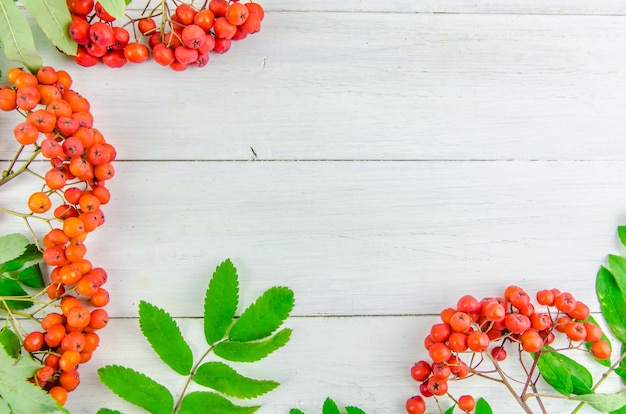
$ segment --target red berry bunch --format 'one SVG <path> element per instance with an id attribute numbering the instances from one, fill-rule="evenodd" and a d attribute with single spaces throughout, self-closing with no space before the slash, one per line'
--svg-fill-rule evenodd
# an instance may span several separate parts
<path id="1" fill-rule="evenodd" d="M 45 364 L 37 373 L 34 381 L 49 392 L 60 404 L 64 404 L 68 393 L 76 388 L 80 381 L 78 365 L 89 360 L 99 341 L 97 331 L 107 325 L 108 315 L 104 307 L 109 301 L 109 294 L 103 287 L 107 279 L 106 270 L 92 265 L 91 261 L 85 258 L 87 251 L 86 242 L 88 235 L 104 223 L 102 208 L 111 198 L 106 182 L 116 174 L 112 164 L 117 152 L 94 126 L 88 100 L 72 89 L 72 79 L 67 72 L 44 66 L 34 74 L 15 67 L 7 72 L 12 86 L 0 86 L 0 109 L 4 111 L 17 111 L 25 119 L 14 127 L 15 138 L 19 145 L 18 154 L 12 165 L 3 175 L 0 185 L 4 185 L 21 173 L 28 171 L 43 178 L 42 187 L 30 195 L 27 204 L 29 213 L 21 213 L 4 209 L 0 211 L 23 218 L 32 232 L 31 221 L 39 220 L 50 228 L 40 242 L 35 236 L 44 261 L 50 268 L 50 282 L 45 291 L 32 297 L 47 296 L 50 302 L 38 302 L 39 308 L 32 316 L 41 322 L 41 330 L 28 333 L 23 340 L 23 348 Z M 43 176 L 30 169 L 32 161 L 41 156 L 49 161 L 51 167 Z M 31 155 L 21 168 L 11 170 L 19 160 L 19 154 L 30 151 Z M 59 312 L 49 312 L 38 318 L 36 313 L 51 306 L 59 306 Z"/>
<path id="2" fill-rule="evenodd" d="M 589 307 L 574 298 L 572 294 L 555 289 L 538 291 L 536 295 L 537 308 L 532 302 L 529 294 L 520 287 L 508 286 L 501 297 L 489 297 L 479 300 L 470 295 L 461 296 L 455 307 L 446 308 L 440 312 L 441 322 L 433 325 L 424 341 L 424 346 L 429 355 L 430 360 L 421 360 L 412 366 L 410 372 L 413 379 L 419 383 L 420 394 L 406 400 L 406 411 L 411 414 L 421 414 L 427 411 L 424 398 L 448 395 L 463 412 L 472 412 L 476 403 L 471 395 L 464 395 L 456 399 L 449 393 L 449 382 L 475 375 L 484 376 L 494 368 L 483 370 L 482 365 L 485 360 L 491 360 L 499 371 L 498 363 L 507 358 L 507 349 L 514 348 L 520 353 L 536 354 L 555 341 L 557 334 L 563 334 L 567 342 L 566 349 L 581 349 L 599 359 L 609 359 L 611 352 L 610 345 L 602 339 L 602 329 L 594 323 L 586 321 L 589 316 Z"/>
<path id="3" fill-rule="evenodd" d="M 157 8 L 143 14 L 138 18 L 132 19 L 122 26 L 115 26 L 116 19 L 109 14 L 100 3 L 93 0 L 67 0 L 68 7 L 73 17 L 73 21 L 69 28 L 69 34 L 79 45 L 74 61 L 83 66 L 92 66 L 101 61 L 109 67 L 122 67 L 128 62 L 141 63 L 149 58 L 151 49 L 153 59 L 159 64 L 177 71 L 185 70 L 190 65 L 201 67 L 209 63 L 209 52 L 223 54 L 230 49 L 232 40 L 240 40 L 260 30 L 264 14 L 263 8 L 257 3 L 251 2 L 243 4 L 235 0 L 211 0 L 198 9 L 190 4 L 180 2 L 173 12 L 163 1 Z M 130 32 L 125 28 L 129 23 L 132 27 L 135 38 L 132 42 Z"/>

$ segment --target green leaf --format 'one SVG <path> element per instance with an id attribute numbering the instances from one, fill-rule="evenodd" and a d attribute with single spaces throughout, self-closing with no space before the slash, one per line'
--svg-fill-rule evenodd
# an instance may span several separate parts
<path id="1" fill-rule="evenodd" d="M 14 359 L 17 359 L 19 355 L 21 347 L 20 339 L 15 333 L 5 326 L 0 331 L 0 343 L 8 355 L 9 356 Z"/>
<path id="2" fill-rule="evenodd" d="M 26 250 L 29 243 L 27 238 L 20 234 L 15 233 L 0 237 L 0 263 L 7 262 L 19 258 Z M 0 24 L 0 42 L 2 42 L 2 29 Z M 2 3 L 0 3 L 0 14 L 2 11 Z"/>
<path id="3" fill-rule="evenodd" d="M 253 379 L 243 376 L 226 364 L 219 362 L 208 362 L 201 365 L 197 370 L 193 378 L 196 383 L 203 386 L 211 388 L 223 394 L 243 399 L 255 398 L 268 392 L 276 388 L 280 383 L 269 380 L 259 380 Z"/>
<path id="4" fill-rule="evenodd" d="M 557 352 L 550 352 L 552 358 L 553 358 L 566 369 L 572 381 L 573 393 L 579 395 L 592 393 L 593 379 L 591 374 L 587 368 L 570 358 Z"/>
<path id="5" fill-rule="evenodd" d="M 55 46 L 68 55 L 75 55 L 77 51 L 77 46 L 76 42 L 72 40 L 69 34 L 69 27 L 72 21 L 72 18 L 66 5 L 62 2 L 51 0 L 22 0 L 22 3 L 30 14 L 34 17 L 40 27 L 47 37 Z"/>
<path id="6" fill-rule="evenodd" d="M 324 401 L 324 403 L 322 409 L 322 414 L 341 414 L 337 405 L 332 399 L 328 398 Z"/>
<path id="7" fill-rule="evenodd" d="M 596 278 L 596 292 L 602 313 L 608 325 L 615 336 L 621 343 L 626 343 L 626 312 L 622 311 L 626 308 L 626 298 L 620 291 L 616 281 L 612 273 L 604 267 L 601 267 Z"/>
<path id="8" fill-rule="evenodd" d="M 38 249 L 35 244 L 29 244 L 24 251 L 18 258 L 8 261 L 2 265 L 0 263 L 0 272 L 10 272 L 18 270 L 22 268 L 26 263 L 34 261 L 38 261 L 42 259 L 42 253 Z"/>
<path id="9" fill-rule="evenodd" d="M 4 400 L 0 398 L 0 414 L 12 414 L 11 411 L 10 407 L 8 405 Z"/>
<path id="10" fill-rule="evenodd" d="M 611 359 L 610 358 L 602 360 L 594 357 L 590 354 L 595 361 L 604 366 L 610 367 L 611 363 Z M 594 317 L 590 315 L 582 322 L 589 322 L 597 326 L 599 326 L 597 322 Z M 603 331 L 601 339 L 605 341 L 609 346 L 612 351 L 612 344 L 610 340 Z M 586 350 L 590 350 L 594 343 L 586 340 L 585 344 Z"/>
<path id="11" fill-rule="evenodd" d="M 190 347 L 184 339 L 178 326 L 170 314 L 159 308 L 149 303 L 142 300 L 139 305 L 139 321 L 142 332 L 154 350 L 165 363 L 178 373 L 182 375 L 188 375 L 191 371 L 193 363 L 193 355 Z"/>
<path id="12" fill-rule="evenodd" d="M 265 292 L 258 298 L 256 302 L 248 307 L 232 327 L 229 333 L 229 339 L 234 341 L 245 342 L 257 340 L 267 337 L 277 330 L 284 321 L 289 315 L 294 305 L 294 295 L 293 291 L 285 287 L 272 287 Z"/>
<path id="13" fill-rule="evenodd" d="M 305 414 L 304 412 L 298 409 L 290 409 L 290 410 L 289 414 Z"/>
<path id="14" fill-rule="evenodd" d="M 273 352 L 281 348 L 289 341 L 292 330 L 288 328 L 285 328 L 267 340 L 259 342 L 240 342 L 226 341 L 218 343 L 214 349 L 214 353 L 218 356 L 224 359 L 235 362 L 253 362 L 261 360 Z"/>
<path id="15" fill-rule="evenodd" d="M 143 374 L 132 369 L 116 365 L 109 365 L 97 370 L 99 379 L 113 392 L 125 400 L 133 404 L 143 408 L 153 414 L 171 414 L 174 407 L 174 400 L 172 394 L 165 387 Z"/>
<path id="16" fill-rule="evenodd" d="M 123 413 L 119 411 L 106 408 L 100 408 L 97 412 L 96 414 L 123 414 Z"/>
<path id="17" fill-rule="evenodd" d="M 454 410 L 456 406 L 456 404 L 452 406 L 445 411 L 444 414 L 453 414 Z"/>
<path id="18" fill-rule="evenodd" d="M 127 3 L 123 0 L 98 0 L 98 1 L 110 15 L 118 19 L 122 18 L 124 15 L 125 7 Z"/>
<path id="19" fill-rule="evenodd" d="M 490 406 L 484 398 L 479 398 L 476 402 L 474 414 L 493 414 L 493 412 Z"/>
<path id="20" fill-rule="evenodd" d="M 622 244 L 622 245 L 626 247 L 626 226 L 619 226 L 617 230 L 618 230 L 618 236 Z"/>
<path id="21" fill-rule="evenodd" d="M 13 280 L 4 278 L 0 278 L 0 296 L 11 297 L 22 296 L 27 297 L 27 292 L 20 286 L 18 282 Z M 27 300 L 6 300 L 6 305 L 9 309 L 14 310 L 21 310 L 26 309 L 32 306 L 33 301 L 29 299 Z M 4 301 L 0 301 L 0 309 L 5 307 Z"/>
<path id="22" fill-rule="evenodd" d="M 25 65 L 30 71 L 34 72 L 42 65 L 42 61 L 36 50 L 32 32 L 29 24 L 24 15 L 20 11 L 17 5 L 11 0 L 0 0 L 0 43 L 8 60 L 19 62 Z M 0 260 L 3 262 L 7 260 Z"/>
<path id="23" fill-rule="evenodd" d="M 0 394 L 5 403 L 9 406 L 11 411 L 15 413 L 39 413 L 43 414 L 56 412 L 60 407 L 53 398 L 39 387 L 27 381 L 26 378 L 31 377 L 35 372 L 37 368 L 41 366 L 26 358 L 21 358 L 17 360 L 11 358 L 4 350 L 4 348 L 0 348 Z"/>
<path id="24" fill-rule="evenodd" d="M 40 266 L 38 264 L 34 264 L 24 269 L 19 273 L 18 277 L 18 281 L 29 287 L 36 288 L 41 288 L 45 287 L 41 270 Z"/>
<path id="25" fill-rule="evenodd" d="M 213 275 L 206 292 L 204 304 L 204 328 L 205 338 L 210 346 L 223 339 L 229 326 L 231 325 L 237 309 L 239 297 L 238 277 L 236 269 L 230 260 L 228 259 L 217 267 Z"/>
<path id="26" fill-rule="evenodd" d="M 618 410 L 626 405 L 626 391 L 622 391 L 614 394 L 604 394 L 600 393 L 579 395 L 570 397 L 574 400 L 585 402 L 598 411 L 603 412 L 608 412 Z"/>
<path id="27" fill-rule="evenodd" d="M 231 401 L 217 394 L 210 392 L 193 392 L 186 395 L 182 401 L 179 413 L 182 414 L 196 414 L 200 413 L 223 414 L 248 414 L 256 412 L 261 406 L 246 406 L 246 407 L 234 405 Z"/>
<path id="28" fill-rule="evenodd" d="M 626 385 L 626 359 L 622 359 L 619 366 L 615 369 L 615 373 L 621 378 L 623 383 Z M 621 347 L 620 351 L 620 355 L 622 355 L 626 354 L 626 344 L 622 344 Z"/>
<path id="29" fill-rule="evenodd" d="M 541 374 L 546 382 L 554 388 L 558 392 L 564 395 L 568 396 L 576 390 L 577 394 L 581 394 L 581 388 L 587 383 L 587 378 L 578 380 L 573 378 L 572 371 L 580 369 L 570 364 L 571 359 L 564 356 L 556 352 L 543 352 L 540 356 L 537 365 Z"/>
<path id="30" fill-rule="evenodd" d="M 622 294 L 622 295 L 626 295 L 626 258 L 620 256 L 612 255 L 608 255 L 608 261 L 611 273 L 612 273 L 619 288 Z"/>
<path id="31" fill-rule="evenodd" d="M 347 406 L 346 408 L 345 406 L 346 414 L 367 414 L 363 410 L 357 407 L 351 406 Z"/>

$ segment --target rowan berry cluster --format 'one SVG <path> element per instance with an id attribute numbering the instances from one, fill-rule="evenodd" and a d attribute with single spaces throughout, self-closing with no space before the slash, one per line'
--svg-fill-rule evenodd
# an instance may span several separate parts
<path id="1" fill-rule="evenodd" d="M 159 64 L 177 71 L 185 70 L 190 65 L 201 67 L 208 63 L 210 52 L 222 54 L 230 50 L 232 40 L 240 40 L 260 30 L 264 14 L 263 8 L 257 3 L 240 3 L 236 0 L 207 0 L 203 6 L 196 8 L 190 4 L 180 2 L 173 12 L 166 3 L 162 2 L 155 8 L 148 11 L 149 2 L 142 17 L 130 20 L 124 26 L 115 26 L 116 19 L 109 14 L 100 3 L 93 0 L 67 0 L 68 7 L 73 17 L 73 21 L 69 28 L 69 34 L 79 45 L 74 61 L 83 66 L 92 66 L 101 61 L 107 66 L 116 68 L 123 66 L 128 62 L 140 63 L 149 59 L 151 49 L 153 59 Z M 130 41 L 131 35 L 125 27 L 129 23 L 132 27 L 135 41 Z"/>
<path id="2" fill-rule="evenodd" d="M 0 185 L 5 184 L 20 174 L 27 171 L 40 176 L 44 182 L 41 189 L 32 193 L 27 202 L 29 213 L 20 213 L 2 208 L 3 212 L 13 214 L 24 219 L 31 230 L 30 221 L 39 220 L 47 224 L 50 229 L 40 242 L 33 233 L 44 260 L 50 269 L 50 282 L 42 296 L 47 295 L 50 301 L 39 305 L 35 314 L 27 315 L 41 321 L 41 330 L 28 333 L 23 339 L 23 347 L 44 364 L 33 380 L 52 395 L 60 404 L 64 404 L 68 393 L 76 388 L 80 381 L 78 365 L 89 360 L 99 341 L 97 331 L 107 325 L 108 315 L 104 307 L 109 301 L 108 291 L 102 287 L 107 279 L 107 272 L 84 257 L 88 251 L 85 242 L 89 234 L 105 222 L 101 207 L 109 202 L 111 195 L 105 184 L 115 173 L 112 163 L 116 156 L 115 148 L 107 142 L 98 129 L 94 128 L 88 100 L 70 88 L 73 80 L 67 72 L 44 66 L 35 74 L 16 68 L 9 70 L 7 76 L 12 86 L 0 86 L 0 109 L 4 111 L 18 111 L 25 119 L 14 128 L 15 138 L 20 145 L 14 164 L 24 150 L 32 150 L 32 156 L 16 171 L 13 164 L 3 175 Z M 50 167 L 43 177 L 28 167 L 40 155 L 49 160 Z M 39 318 L 36 313 L 52 305 L 60 306 L 60 312 L 50 312 Z"/>
<path id="3" fill-rule="evenodd" d="M 507 358 L 507 349 L 513 348 L 520 353 L 536 354 L 551 351 L 543 347 L 553 344 L 557 334 L 564 334 L 567 341 L 566 349 L 581 349 L 599 359 L 609 359 L 611 352 L 611 346 L 602 339 L 602 329 L 594 323 L 587 321 L 589 314 L 588 306 L 574 298 L 572 294 L 554 289 L 540 290 L 536 295 L 536 301 L 541 307 L 536 308 L 527 292 L 516 286 L 510 286 L 505 289 L 503 297 L 489 297 L 479 300 L 470 295 L 461 296 L 455 307 L 445 308 L 440 314 L 441 322 L 434 324 L 423 341 L 431 361 L 421 360 L 412 366 L 410 372 L 413 379 L 419 383 L 420 394 L 408 399 L 406 403 L 406 411 L 411 414 L 421 414 L 426 412 L 426 403 L 423 397 L 449 396 L 461 410 L 468 413 L 474 410 L 475 400 L 470 394 L 454 398 L 449 392 L 449 382 L 476 375 L 487 376 L 493 369 L 484 370 L 481 365 L 486 360 L 490 360 L 500 374 L 498 363 Z"/>

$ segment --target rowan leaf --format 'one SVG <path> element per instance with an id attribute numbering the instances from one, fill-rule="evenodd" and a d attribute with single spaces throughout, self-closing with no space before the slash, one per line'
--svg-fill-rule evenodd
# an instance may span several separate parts
<path id="1" fill-rule="evenodd" d="M 0 263 L 8 262 L 19 258 L 26 250 L 29 244 L 28 240 L 25 236 L 15 233 L 6 235 L 0 237 Z M 4 29 L 0 28 L 0 36 L 1 36 Z M 0 42 L 2 42 L 2 38 L 0 37 Z M 2 3 L 0 3 L 0 7 L 2 7 Z"/>
<path id="2" fill-rule="evenodd" d="M 184 339 L 178 326 L 169 313 L 149 303 L 142 300 L 139 305 L 139 321 L 142 332 L 154 350 L 162 360 L 175 371 L 182 375 L 188 375 L 191 371 L 193 363 L 193 355 L 190 347 Z"/>
<path id="3" fill-rule="evenodd" d="M 493 412 L 490 406 L 484 398 L 479 398 L 476 402 L 474 414 L 493 414 Z"/>
<path id="4" fill-rule="evenodd" d="M 234 404 L 229 400 L 222 396 L 211 392 L 203 392 L 197 391 L 188 394 L 184 397 L 181 404 L 179 414 L 196 414 L 200 413 L 223 414 L 250 414 L 256 412 L 261 406 L 238 406 Z"/>
<path id="5" fill-rule="evenodd" d="M 363 410 L 357 407 L 351 406 L 347 406 L 346 408 L 345 406 L 346 414 L 366 414 Z"/>
<path id="6" fill-rule="evenodd" d="M 167 388 L 143 374 L 132 369 L 116 365 L 108 365 L 97 370 L 100 381 L 104 383 L 109 389 L 123 399 L 133 404 L 143 408 L 153 414 L 171 414 L 174 407 L 174 398 Z"/>
<path id="7" fill-rule="evenodd" d="M 224 359 L 235 362 L 253 362 L 258 361 L 268 356 L 268 355 L 284 346 L 289 341 L 292 331 L 290 328 L 285 328 L 266 340 L 258 342 L 242 342 L 226 341 L 218 343 L 214 349 L 214 353 L 218 356 Z"/>
<path id="8" fill-rule="evenodd" d="M 226 332 L 232 323 L 234 317 L 237 310 L 239 297 L 239 290 L 237 270 L 229 259 L 227 259 L 217 267 L 208 286 L 205 297 L 204 306 L 204 329 L 205 337 L 209 345 L 212 345 L 224 338 Z"/>
<path id="9" fill-rule="evenodd" d="M 100 408 L 97 412 L 96 414 L 123 414 L 123 413 L 117 410 L 114 410 L 106 408 Z"/>
<path id="10" fill-rule="evenodd" d="M 609 412 L 621 409 L 622 407 L 626 406 L 626 391 L 610 394 L 597 393 L 580 395 L 570 397 L 574 400 L 584 402 L 591 406 L 598 411 L 603 412 Z"/>
<path id="11" fill-rule="evenodd" d="M 38 249 L 35 244 L 29 244 L 26 248 L 24 252 L 18 257 L 12 260 L 8 261 L 3 264 L 0 264 L 0 273 L 5 272 L 10 272 L 18 270 L 22 268 L 26 263 L 41 260 L 42 254 Z"/>
<path id="12" fill-rule="evenodd" d="M 341 414 L 337 405 L 331 398 L 327 398 L 324 402 L 322 409 L 322 414 Z"/>
<path id="13" fill-rule="evenodd" d="M 123 0 L 97 0 L 102 6 L 109 14 L 117 19 L 121 19 L 124 15 L 125 7 L 128 3 Z"/>
<path id="14" fill-rule="evenodd" d="M 444 414 L 453 414 L 454 410 L 456 406 L 456 404 L 452 406 L 445 411 Z"/>
<path id="15" fill-rule="evenodd" d="M 31 307 L 33 303 L 31 299 L 27 299 L 27 293 L 20 285 L 17 281 L 5 278 L 0 278 L 0 296 L 9 297 L 23 297 L 24 300 L 11 300 L 7 299 L 3 301 L 0 301 L 0 309 L 7 307 L 12 310 L 22 310 Z"/>
<path id="16" fill-rule="evenodd" d="M 626 258 L 620 256 L 612 255 L 608 255 L 608 262 L 610 270 L 613 275 L 622 295 L 626 295 Z"/>
<path id="17" fill-rule="evenodd" d="M 21 270 L 18 276 L 18 281 L 29 287 L 36 288 L 41 288 L 45 287 L 42 272 L 40 267 L 38 264 L 34 264 Z"/>
<path id="18" fill-rule="evenodd" d="M 622 312 L 626 307 L 626 297 L 622 293 L 613 274 L 606 267 L 601 267 L 596 278 L 596 293 L 604 319 L 615 336 L 621 342 L 626 344 L 626 312 Z"/>
<path id="19" fill-rule="evenodd" d="M 626 247 L 626 226 L 619 226 L 617 230 L 618 230 L 618 236 L 622 244 L 622 245 Z"/>
<path id="20" fill-rule="evenodd" d="M 27 20 L 13 0 L 0 0 L 0 43 L 8 60 L 22 63 L 31 71 L 35 71 L 43 64 L 41 59 L 36 50 L 34 40 L 30 26 Z M 0 262 L 7 261 L 0 258 Z"/>
<path id="21" fill-rule="evenodd" d="M 75 55 L 77 51 L 77 43 L 69 36 L 69 27 L 72 22 L 72 18 L 66 4 L 62 2 L 51 0 L 22 0 L 23 5 L 35 20 L 46 36 L 55 46 L 68 55 Z"/>
<path id="22" fill-rule="evenodd" d="M 289 414 L 305 414 L 304 412 L 298 409 L 290 409 Z"/>
<path id="23" fill-rule="evenodd" d="M 565 365 L 562 359 L 558 358 L 556 352 L 542 352 L 538 360 L 537 366 L 545 381 L 550 385 L 558 392 L 566 396 L 568 396 L 572 394 L 574 390 L 574 385 L 572 381 L 572 377 L 568 369 Z"/>
<path id="24" fill-rule="evenodd" d="M 7 403 L 1 398 L 0 399 L 0 414 L 12 414 L 11 411 L 11 410 Z"/>
<path id="25" fill-rule="evenodd" d="M 623 383 L 626 385 L 626 359 L 622 359 L 619 366 L 615 369 L 615 373 L 621 378 Z M 620 351 L 620 355 L 622 355 L 626 354 L 626 344 L 622 343 L 621 346 Z"/>
<path id="26" fill-rule="evenodd" d="M 5 326 L 0 331 L 0 343 L 9 357 L 17 359 L 20 353 L 21 345 L 18 335 Z"/>
<path id="27" fill-rule="evenodd" d="M 199 366 L 193 378 L 196 383 L 203 386 L 211 388 L 223 394 L 242 399 L 248 399 L 257 397 L 266 393 L 276 388 L 280 383 L 269 380 L 258 380 L 246 377 L 240 374 L 234 369 L 225 363 L 219 362 L 208 362 Z"/>
<path id="28" fill-rule="evenodd" d="M 294 294 L 291 289 L 284 287 L 272 287 L 266 291 L 251 305 L 246 309 L 232 327 L 228 335 L 229 339 L 233 341 L 244 342 L 259 340 L 268 336 L 277 330 L 289 315 L 294 305 Z"/>

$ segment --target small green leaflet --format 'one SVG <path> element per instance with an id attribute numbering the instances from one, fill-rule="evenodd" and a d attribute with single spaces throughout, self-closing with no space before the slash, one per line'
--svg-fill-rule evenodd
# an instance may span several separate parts
<path id="1" fill-rule="evenodd" d="M 256 302 L 248 307 L 232 327 L 228 335 L 230 340 L 241 342 L 255 341 L 266 337 L 275 332 L 289 315 L 294 305 L 294 295 L 293 291 L 285 287 L 272 287 L 265 292 Z"/>
<path id="2" fill-rule="evenodd" d="M 626 258 L 619 256 L 613 255 L 609 255 L 608 258 L 609 267 L 622 294 L 622 295 L 626 295 Z"/>
<path id="3" fill-rule="evenodd" d="M 346 414 L 366 414 L 364 411 L 357 407 L 351 406 L 347 406 L 346 408 L 345 406 L 346 412 Z"/>
<path id="4" fill-rule="evenodd" d="M 10 272 L 18 270 L 22 268 L 26 263 L 36 261 L 40 261 L 42 258 L 42 254 L 37 248 L 35 244 L 29 244 L 24 251 L 20 256 L 12 260 L 8 261 L 4 263 L 0 263 L 0 273 L 5 272 Z"/>
<path id="5" fill-rule="evenodd" d="M 324 401 L 324 403 L 322 409 L 322 414 L 341 414 L 337 405 L 332 399 L 328 398 Z"/>
<path id="6" fill-rule="evenodd" d="M 298 409 L 290 409 L 289 414 L 305 414 L 304 412 Z"/>
<path id="7" fill-rule="evenodd" d="M 9 357 L 17 359 L 20 353 L 21 345 L 19 337 L 12 331 L 6 326 L 0 329 L 0 343 Z"/>
<path id="8" fill-rule="evenodd" d="M 182 375 L 188 375 L 191 371 L 193 363 L 193 355 L 189 346 L 182 336 L 180 329 L 170 314 L 159 308 L 142 300 L 139 305 L 139 321 L 142 332 L 154 350 L 165 363 L 178 373 Z"/>
<path id="9" fill-rule="evenodd" d="M 622 343 L 626 343 L 626 312 L 622 311 L 626 308 L 626 297 L 622 294 L 616 281 L 612 273 L 604 267 L 601 267 L 596 278 L 596 292 L 603 316 L 616 338 Z"/>
<path id="10" fill-rule="evenodd" d="M 484 398 L 479 398 L 476 402 L 474 414 L 493 414 L 493 412 L 490 406 Z"/>
<path id="11" fill-rule="evenodd" d="M 15 3 L 11 0 L 0 0 L 0 42 L 5 54 L 9 60 L 19 62 L 25 65 L 29 70 L 34 71 L 38 69 L 43 64 L 41 59 L 36 50 L 34 41 L 30 26 L 28 22 Z M 3 262 L 7 260 L 0 260 Z"/>
<path id="12" fill-rule="evenodd" d="M 45 287 L 41 270 L 40 266 L 38 264 L 34 264 L 24 269 L 19 273 L 18 277 L 18 281 L 29 287 L 36 288 L 41 288 Z"/>
<path id="13" fill-rule="evenodd" d="M 102 408 L 98 410 L 96 414 L 124 414 L 119 411 L 106 408 Z"/>
<path id="14" fill-rule="evenodd" d="M 570 397 L 574 400 L 585 402 L 598 411 L 603 412 L 609 412 L 618 410 L 626 405 L 626 391 L 622 391 L 614 394 L 603 394 L 599 393 L 574 396 Z"/>
<path id="15" fill-rule="evenodd" d="M 212 345 L 224 338 L 228 329 L 232 323 L 234 317 L 237 310 L 239 297 L 238 275 L 236 269 L 230 260 L 228 259 L 217 267 L 213 275 L 206 292 L 204 304 L 204 327 L 205 337 L 209 345 Z"/>
<path id="16" fill-rule="evenodd" d="M 145 409 L 153 414 L 171 414 L 174 407 L 174 400 L 172 395 L 165 387 L 143 374 L 132 369 L 114 365 L 109 365 L 102 368 L 98 369 L 98 375 L 100 379 L 109 389 L 122 398 L 129 402 Z"/>
<path id="17" fill-rule="evenodd" d="M 618 236 L 622 244 L 622 245 L 626 247 L 626 226 L 619 226 L 617 230 L 618 230 Z"/>
<path id="18" fill-rule="evenodd" d="M 72 21 L 72 18 L 66 4 L 53 0 L 22 0 L 22 3 L 27 10 L 35 19 L 46 36 L 55 46 L 68 55 L 75 55 L 77 51 L 77 43 L 73 41 L 69 35 L 69 27 Z"/>
<path id="19" fill-rule="evenodd" d="M 20 286 L 18 282 L 10 279 L 4 278 L 0 278 L 0 296 L 8 296 L 17 297 L 22 296 L 27 297 L 27 292 Z M 12 300 L 0 301 L 0 308 L 5 308 L 4 302 L 6 302 L 6 306 L 12 310 L 21 310 L 26 309 L 32 306 L 32 300 L 28 299 L 29 300 Z"/>
<path id="20" fill-rule="evenodd" d="M 252 362 L 259 361 L 278 349 L 282 347 L 289 341 L 292 330 L 288 328 L 285 328 L 267 340 L 259 342 L 240 342 L 226 341 L 218 343 L 214 349 L 214 353 L 218 356 L 224 359 L 235 362 Z"/>
<path id="21" fill-rule="evenodd" d="M 127 3 L 123 0 L 98 0 L 99 2 L 109 14 L 117 19 L 121 19 L 124 15 L 125 7 Z"/>
<path id="22" fill-rule="evenodd" d="M 19 413 L 39 413 L 43 414 L 57 412 L 60 408 L 54 399 L 47 393 L 37 386 L 28 382 L 26 379 L 34 375 L 36 371 L 41 365 L 25 357 L 17 360 L 13 359 L 0 346 L 0 394 L 5 403 L 9 406 L 12 412 Z"/>
<path id="23" fill-rule="evenodd" d="M 28 240 L 25 236 L 15 233 L 0 237 L 0 264 L 17 259 L 25 252 L 29 244 Z M 0 6 L 1 8 L 3 3 L 0 2 Z M 2 42 L 2 38 L 0 36 L 0 42 Z M 0 7 L 0 11 L 3 11 Z"/>
<path id="24" fill-rule="evenodd" d="M 261 406 L 248 406 L 244 407 L 235 405 L 227 399 L 217 394 L 209 392 L 192 392 L 184 397 L 182 401 L 179 413 L 182 414 L 196 414 L 200 413 L 223 414 L 250 414 L 256 412 Z"/>
<path id="25" fill-rule="evenodd" d="M 445 411 L 444 414 L 453 414 L 454 410 L 456 406 L 456 404 L 452 406 Z"/>
<path id="26" fill-rule="evenodd" d="M 540 357 L 540 361 L 552 365 L 558 365 L 564 368 L 571 380 L 572 386 L 572 393 L 578 395 L 592 393 L 593 379 L 591 374 L 587 368 L 570 358 L 557 352 L 543 352 Z M 543 374 L 540 367 L 540 372 Z"/>
<path id="27" fill-rule="evenodd" d="M 254 398 L 273 390 L 280 384 L 270 380 L 256 380 L 243 376 L 226 364 L 219 362 L 208 362 L 201 365 L 193 376 L 193 380 L 198 384 L 215 390 L 224 394 L 242 399 Z"/>

